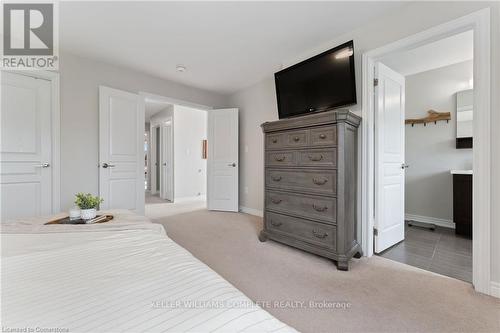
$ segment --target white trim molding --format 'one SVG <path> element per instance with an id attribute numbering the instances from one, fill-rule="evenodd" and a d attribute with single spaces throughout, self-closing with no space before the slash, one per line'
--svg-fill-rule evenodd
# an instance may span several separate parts
<path id="1" fill-rule="evenodd" d="M 500 282 L 491 281 L 490 286 L 490 295 L 494 297 L 500 298 Z"/>
<path id="2" fill-rule="evenodd" d="M 184 197 L 174 198 L 174 201 L 171 201 L 177 203 L 182 203 L 200 201 L 206 201 L 207 198 L 206 195 L 198 195 L 200 196 L 196 196 Z"/>
<path id="3" fill-rule="evenodd" d="M 455 229 L 455 223 L 451 220 L 444 219 L 432 217 L 418 215 L 412 214 L 405 214 L 405 220 L 407 220 L 431 224 L 442 227 Z"/>
<path id="4" fill-rule="evenodd" d="M 242 206 L 240 206 L 239 209 L 240 212 L 260 217 L 263 217 L 263 211 L 261 210 L 256 209 Z"/>
<path id="5" fill-rule="evenodd" d="M 469 30 L 473 30 L 474 36 L 474 124 L 473 175 L 474 173 L 473 192 L 473 284 L 476 291 L 491 295 L 491 237 L 490 233 L 491 223 L 491 116 L 491 87 L 490 72 L 491 68 L 490 35 L 490 9 L 486 8 L 367 52 L 362 55 L 362 150 L 361 181 L 362 190 L 361 207 L 362 244 L 365 255 L 369 256 L 373 255 L 374 199 L 375 188 L 374 169 L 374 88 L 373 84 L 375 63 L 383 57 L 396 52 L 401 52 Z"/>
<path id="6" fill-rule="evenodd" d="M 159 101 L 174 105 L 179 105 L 193 108 L 206 111 L 214 109 L 213 108 L 213 107 L 201 104 L 191 102 L 183 100 L 165 96 L 140 91 L 139 94 L 144 100 L 146 102 L 149 100 Z"/>

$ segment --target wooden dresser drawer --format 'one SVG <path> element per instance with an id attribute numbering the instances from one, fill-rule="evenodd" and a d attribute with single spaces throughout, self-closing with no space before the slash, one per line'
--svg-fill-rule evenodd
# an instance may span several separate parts
<path id="1" fill-rule="evenodd" d="M 296 161 L 296 153 L 293 151 L 271 151 L 266 153 L 265 162 L 266 165 L 273 166 L 293 166 L 297 164 Z"/>
<path id="2" fill-rule="evenodd" d="M 337 125 L 331 125 L 329 126 L 318 127 L 310 129 L 310 146 L 326 146 L 337 145 Z"/>
<path id="3" fill-rule="evenodd" d="M 310 149 L 306 151 L 299 151 L 297 154 L 297 164 L 300 166 L 314 166 L 320 168 L 326 167 L 327 168 L 335 168 L 337 165 L 337 152 L 336 148 L 329 148 L 327 149 Z"/>
<path id="4" fill-rule="evenodd" d="M 282 133 L 269 133 L 271 134 L 266 134 L 265 141 L 266 150 L 267 149 L 278 149 L 283 148 L 284 144 L 283 140 L 284 136 Z"/>
<path id="5" fill-rule="evenodd" d="M 309 142 L 309 130 L 296 130 L 292 131 L 285 131 L 266 134 L 266 144 L 265 142 L 266 149 L 280 149 L 285 148 L 304 147 L 308 146 Z"/>
<path id="6" fill-rule="evenodd" d="M 270 212 L 266 212 L 266 227 L 271 231 L 285 234 L 300 240 L 334 249 L 336 245 L 336 228 L 332 225 L 328 225 L 290 216 Z"/>
<path id="7" fill-rule="evenodd" d="M 287 147 L 303 147 L 308 145 L 309 139 L 309 130 L 299 130 L 295 131 L 288 131 L 283 133 L 284 137 L 284 146 Z"/>
<path id="8" fill-rule="evenodd" d="M 296 170 L 274 169 L 266 169 L 266 187 L 280 189 L 310 192 L 327 195 L 336 195 L 336 170 Z"/>
<path id="9" fill-rule="evenodd" d="M 335 223 L 336 219 L 336 198 L 287 193 L 285 192 L 271 191 L 267 191 L 266 196 L 266 210 L 271 210 L 287 214 L 302 216 L 308 218 L 321 220 L 327 223 Z"/>

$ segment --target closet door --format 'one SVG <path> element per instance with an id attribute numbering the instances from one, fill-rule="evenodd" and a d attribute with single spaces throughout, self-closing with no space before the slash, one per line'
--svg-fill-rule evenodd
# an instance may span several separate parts
<path id="1" fill-rule="evenodd" d="M 31 216 L 48 215 L 52 213 L 52 144 L 51 111 L 52 103 L 51 85 L 49 81 L 24 75 L 2 72 L 1 87 L 1 140 L 0 144 L 1 170 L 0 192 L 1 198 L 1 220 Z"/>

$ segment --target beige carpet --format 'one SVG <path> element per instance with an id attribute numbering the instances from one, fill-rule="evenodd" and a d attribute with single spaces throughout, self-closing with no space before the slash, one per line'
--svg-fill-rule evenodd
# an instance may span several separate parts
<path id="1" fill-rule="evenodd" d="M 146 203 L 145 208 L 145 215 L 151 219 L 156 219 L 176 215 L 206 208 L 206 201 L 202 198 L 199 199 L 172 203 L 170 202 L 166 202 L 161 199 L 157 199 L 163 202 L 154 202 Z"/>
<path id="2" fill-rule="evenodd" d="M 165 226 L 170 237 L 233 284 L 254 301 L 301 301 L 305 304 L 311 301 L 347 302 L 351 307 L 342 309 L 283 308 L 270 306 L 267 310 L 281 320 L 302 332 L 455 332 L 500 332 L 500 300 L 476 293 L 469 284 L 376 256 L 353 261 L 349 272 L 337 271 L 332 261 L 271 241 L 260 243 L 257 236 L 262 224 L 262 219 L 247 214 L 212 212 L 203 209 L 154 220 Z"/>

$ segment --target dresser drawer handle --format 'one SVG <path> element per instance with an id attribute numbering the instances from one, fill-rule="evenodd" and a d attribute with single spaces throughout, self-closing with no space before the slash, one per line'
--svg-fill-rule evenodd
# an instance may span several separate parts
<path id="1" fill-rule="evenodd" d="M 321 161 L 323 159 L 323 155 L 320 154 L 319 157 L 317 154 L 316 156 L 310 155 L 308 156 L 309 160 L 314 161 Z"/>
<path id="2" fill-rule="evenodd" d="M 282 199 L 280 199 L 272 198 L 271 200 L 273 204 L 278 204 L 282 202 Z"/>
<path id="3" fill-rule="evenodd" d="M 296 142 L 298 142 L 300 139 L 300 137 L 296 136 L 292 139 Z"/>
<path id="4" fill-rule="evenodd" d="M 271 225 L 275 227 L 278 227 L 282 225 L 282 222 L 276 222 L 271 220 Z"/>
<path id="5" fill-rule="evenodd" d="M 279 181 L 283 178 L 280 176 L 273 176 L 271 177 L 273 181 Z"/>
<path id="6" fill-rule="evenodd" d="M 275 138 L 273 138 L 272 141 L 272 143 L 277 143 L 278 140 Z"/>
<path id="7" fill-rule="evenodd" d="M 321 232 L 313 229 L 312 232 L 313 235 L 317 238 L 323 239 L 327 237 L 329 235 L 325 232 Z"/>
<path id="8" fill-rule="evenodd" d="M 283 162 L 286 158 L 286 156 L 280 156 L 282 157 L 278 156 L 276 156 L 274 157 L 275 161 L 279 162 Z"/>
<path id="9" fill-rule="evenodd" d="M 312 206 L 314 210 L 318 211 L 319 212 L 324 212 L 329 208 L 326 206 L 320 207 L 315 205 L 314 203 Z"/>
<path id="10" fill-rule="evenodd" d="M 324 134 L 320 134 L 319 137 L 321 139 L 326 139 L 327 136 Z"/>
<path id="11" fill-rule="evenodd" d="M 315 178 L 313 178 L 313 183 L 317 185 L 322 185 L 326 184 L 328 180 L 326 178 L 319 180 Z"/>

